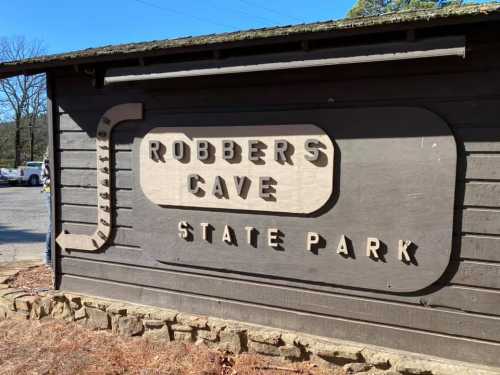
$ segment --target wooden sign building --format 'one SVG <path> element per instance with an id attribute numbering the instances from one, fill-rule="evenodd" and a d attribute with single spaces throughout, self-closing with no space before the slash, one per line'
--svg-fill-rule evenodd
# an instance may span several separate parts
<path id="1" fill-rule="evenodd" d="M 243 321 L 500 367 L 500 5 L 484 5 L 233 33 L 93 49 L 1 64 L 0 77 L 46 72 L 48 78 L 49 120 L 54 191 L 53 214 L 56 284 L 61 289 Z"/>

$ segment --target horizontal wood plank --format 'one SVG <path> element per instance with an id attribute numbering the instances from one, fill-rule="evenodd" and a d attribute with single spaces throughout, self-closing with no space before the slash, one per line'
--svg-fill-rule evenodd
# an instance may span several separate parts
<path id="1" fill-rule="evenodd" d="M 59 155 L 60 164 L 62 168 L 96 168 L 97 161 L 96 160 L 96 151 L 61 151 Z M 124 151 L 118 150 L 113 153 L 113 161 L 112 165 L 114 169 L 129 170 L 132 168 L 132 153 L 129 151 Z"/>
<path id="2" fill-rule="evenodd" d="M 420 302 L 432 307 L 440 307 L 448 309 L 454 309 L 466 312 L 485 314 L 500 316 L 500 312 L 498 308 L 500 305 L 500 291 L 484 289 L 480 288 L 455 285 L 447 285 L 447 286 L 429 295 L 420 298 Z"/>
<path id="3" fill-rule="evenodd" d="M 95 205 L 97 204 L 97 192 L 96 188 L 83 188 L 63 187 L 58 191 L 60 191 L 61 203 L 66 204 Z M 117 189 L 114 191 L 116 203 L 116 207 L 123 208 L 132 208 L 133 204 L 133 192 L 130 190 L 123 190 Z"/>
<path id="4" fill-rule="evenodd" d="M 500 155 L 479 155 L 473 154 L 466 157 L 466 173 L 465 177 L 468 179 L 477 179 L 496 180 L 500 180 Z"/>
<path id="5" fill-rule="evenodd" d="M 75 169 L 62 169 L 60 173 L 60 186 L 85 187 L 96 187 L 97 183 L 97 176 L 95 170 Z M 132 175 L 130 171 L 115 171 L 115 188 L 122 189 L 132 189 L 133 185 L 132 179 Z"/>
<path id="6" fill-rule="evenodd" d="M 467 206 L 500 207 L 500 183 L 490 182 L 479 182 L 473 181 L 465 184 L 464 205 Z"/>
<path id="7" fill-rule="evenodd" d="M 471 235 L 467 234 L 462 236 L 461 247 L 461 257 L 467 259 L 486 261 L 500 262 L 500 237 L 485 236 L 479 235 Z"/>
<path id="8" fill-rule="evenodd" d="M 500 264 L 476 262 L 474 261 L 462 261 L 458 270 L 452 279 L 450 283 L 462 285 L 495 289 L 500 289 Z"/>
<path id="9" fill-rule="evenodd" d="M 483 234 L 495 234 L 500 235 L 500 210 L 493 209 L 465 208 L 462 213 L 463 217 L 462 220 L 462 232 L 468 233 Z"/>
<path id="10" fill-rule="evenodd" d="M 61 205 L 60 221 L 67 221 L 83 223 L 88 224 L 97 224 L 97 207 L 89 206 Z M 133 227 L 133 219 L 132 210 L 123 208 L 119 208 L 114 210 L 114 214 L 115 225 L 122 226 Z"/>
<path id="11" fill-rule="evenodd" d="M 71 150 L 96 151 L 96 140 L 94 135 L 90 135 L 85 132 L 61 132 L 59 138 L 59 150 Z M 133 139 L 131 135 L 117 132 L 113 132 L 111 139 L 111 143 L 114 150 L 131 150 Z"/>

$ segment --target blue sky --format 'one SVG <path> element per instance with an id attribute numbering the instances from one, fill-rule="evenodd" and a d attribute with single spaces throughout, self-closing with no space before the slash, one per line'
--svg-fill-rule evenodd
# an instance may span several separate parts
<path id="1" fill-rule="evenodd" d="M 190 0 L 184 1 L 162 0 L 88 0 L 84 1 L 70 0 L 0 0 L 2 11 L 0 15 L 0 36 L 24 35 L 30 39 L 39 39 L 45 42 L 48 54 L 104 45 L 188 36 L 278 25 L 283 25 L 343 18 L 355 0 Z"/>

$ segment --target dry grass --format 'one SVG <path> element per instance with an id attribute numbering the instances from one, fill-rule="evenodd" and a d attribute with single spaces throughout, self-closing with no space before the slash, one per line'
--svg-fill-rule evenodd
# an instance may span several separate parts
<path id="1" fill-rule="evenodd" d="M 130 338 L 122 337 L 106 332 L 97 332 L 88 330 L 78 324 L 52 320 L 34 321 L 23 321 L 7 320 L 0 323 L 0 374 L 124 374 L 220 375 L 285 375 L 302 374 L 307 375 L 345 374 L 341 370 L 337 372 L 317 368 L 308 363 L 292 364 L 255 355 L 243 355 L 228 357 L 216 351 L 210 350 L 203 345 L 190 345 L 175 343 L 164 343 L 152 342 L 142 338 Z"/>
<path id="2" fill-rule="evenodd" d="M 14 277 L 10 281 L 8 286 L 16 288 L 25 289 L 28 293 L 35 294 L 38 290 L 51 289 L 52 285 L 53 274 L 50 268 L 44 265 L 40 266 L 32 267 L 21 271 Z"/>

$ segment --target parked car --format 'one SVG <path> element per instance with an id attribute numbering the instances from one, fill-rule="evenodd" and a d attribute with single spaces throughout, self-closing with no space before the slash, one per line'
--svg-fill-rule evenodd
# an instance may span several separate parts
<path id="1" fill-rule="evenodd" d="M 5 168 L 1 170 L 2 179 L 6 180 L 10 183 L 22 183 L 27 184 L 31 186 L 35 186 L 40 185 L 41 181 L 41 177 L 43 165 L 43 162 L 37 161 L 28 161 L 25 165 L 20 167 L 16 169 L 9 169 Z"/>
<path id="2" fill-rule="evenodd" d="M 7 181 L 7 175 L 6 177 L 7 169 L 5 168 L 0 168 L 0 182 L 5 181 L 3 182 Z"/>

